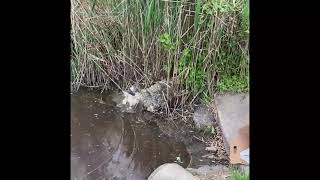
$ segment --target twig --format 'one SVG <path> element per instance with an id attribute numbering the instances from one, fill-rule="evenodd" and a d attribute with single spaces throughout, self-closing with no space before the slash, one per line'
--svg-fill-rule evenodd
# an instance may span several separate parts
<path id="1" fill-rule="evenodd" d="M 194 138 L 198 140 L 207 144 L 209 143 L 193 135 Z"/>

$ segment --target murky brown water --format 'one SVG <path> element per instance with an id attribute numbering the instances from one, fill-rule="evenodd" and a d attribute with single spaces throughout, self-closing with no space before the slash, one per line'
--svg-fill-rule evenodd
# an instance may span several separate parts
<path id="1" fill-rule="evenodd" d="M 190 157 L 184 144 L 176 142 L 162 133 L 156 125 L 149 118 L 156 118 L 145 113 L 135 114 L 120 113 L 115 107 L 110 96 L 91 91 L 83 90 L 79 90 L 79 92 L 71 96 L 71 180 L 109 180 L 113 179 L 120 180 L 139 180 L 146 179 L 151 172 L 160 165 L 167 162 L 175 162 L 179 156 L 182 162 L 180 163 L 183 167 L 187 167 L 190 161 Z M 155 119 L 159 121 L 162 119 Z"/>

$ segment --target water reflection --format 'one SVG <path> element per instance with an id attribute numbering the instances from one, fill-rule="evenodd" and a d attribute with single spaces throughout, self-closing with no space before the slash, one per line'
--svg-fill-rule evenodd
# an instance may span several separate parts
<path id="1" fill-rule="evenodd" d="M 71 104 L 71 180 L 116 179 L 131 179 L 135 180 L 146 179 L 153 170 L 160 165 L 167 162 L 174 162 L 178 156 L 182 161 L 181 165 L 186 167 L 190 161 L 189 156 L 184 145 L 173 140 L 167 137 L 154 125 L 149 123 L 151 117 L 144 114 L 125 114 L 115 110 L 110 97 L 104 95 L 107 98 L 102 98 L 102 94 L 81 90 L 78 94 L 72 95 Z"/>

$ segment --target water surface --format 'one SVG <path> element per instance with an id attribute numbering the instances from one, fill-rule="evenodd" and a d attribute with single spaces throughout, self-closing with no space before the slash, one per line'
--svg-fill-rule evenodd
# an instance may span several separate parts
<path id="1" fill-rule="evenodd" d="M 181 160 L 180 165 L 187 167 L 190 162 L 190 157 L 184 144 L 175 140 L 162 133 L 154 122 L 163 120 L 159 117 L 156 117 L 147 113 L 140 113 L 130 114 L 120 112 L 115 106 L 111 99 L 111 95 L 102 94 L 98 92 L 81 89 L 76 93 L 71 96 L 71 180 L 112 180 L 138 180 L 147 179 L 153 170 L 163 163 L 172 162 L 177 162 L 177 158 Z"/>

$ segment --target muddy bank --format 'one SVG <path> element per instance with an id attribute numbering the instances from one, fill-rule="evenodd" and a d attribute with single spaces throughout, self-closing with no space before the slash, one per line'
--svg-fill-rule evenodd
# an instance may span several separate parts
<path id="1" fill-rule="evenodd" d="M 191 167 L 196 168 L 203 165 L 214 164 L 227 164 L 228 162 L 220 157 L 206 158 L 202 157 L 209 154 L 215 154 L 205 150 L 212 137 L 202 134 L 202 132 L 197 132 L 191 123 L 187 121 L 181 121 L 166 119 L 152 113 L 142 111 L 134 114 L 121 112 L 115 105 L 110 94 L 97 91 L 88 91 L 88 89 L 80 89 L 78 92 L 72 95 L 71 103 L 71 179 L 146 179 L 152 171 L 162 164 L 170 162 L 175 162 L 186 168 Z"/>
<path id="2" fill-rule="evenodd" d="M 158 126 L 160 130 L 171 138 L 175 139 L 175 141 L 182 142 L 186 147 L 190 155 L 190 162 L 188 168 L 197 168 L 201 167 L 205 165 L 220 165 L 229 166 L 229 161 L 225 150 L 223 146 L 223 139 L 219 127 L 215 127 L 215 133 L 214 135 L 209 132 L 204 131 L 200 131 L 197 129 L 192 121 L 191 117 L 184 120 L 175 120 L 165 119 L 165 117 L 163 121 L 158 121 L 154 122 Z"/>

